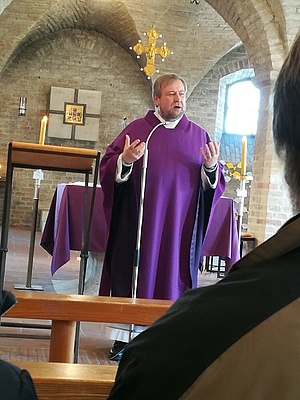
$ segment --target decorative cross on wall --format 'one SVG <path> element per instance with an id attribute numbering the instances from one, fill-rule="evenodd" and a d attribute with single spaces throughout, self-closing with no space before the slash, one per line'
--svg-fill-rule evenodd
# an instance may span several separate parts
<path id="1" fill-rule="evenodd" d="M 138 56 L 138 57 L 143 54 L 146 54 L 147 60 L 146 66 L 142 69 L 148 77 L 152 76 L 155 72 L 159 72 L 154 65 L 155 59 L 155 55 L 160 55 L 162 58 L 162 62 L 169 54 L 173 54 L 166 45 L 166 42 L 160 47 L 156 47 L 156 41 L 160 36 L 153 25 L 152 27 L 147 33 L 148 39 L 148 45 L 143 45 L 140 39 L 137 44 L 132 48 Z"/>

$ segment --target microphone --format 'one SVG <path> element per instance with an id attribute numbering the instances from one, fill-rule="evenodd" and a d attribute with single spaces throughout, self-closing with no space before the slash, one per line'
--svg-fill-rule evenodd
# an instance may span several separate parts
<path id="1" fill-rule="evenodd" d="M 148 163 L 148 145 L 151 138 L 156 129 L 163 125 L 167 125 L 167 122 L 160 122 L 151 130 L 145 142 L 145 149 L 143 159 L 141 179 L 141 184 L 139 206 L 138 222 L 137 231 L 136 248 L 135 252 L 133 269 L 132 282 L 132 298 L 136 298 L 137 288 L 138 270 L 140 262 L 140 248 L 142 227 L 143 215 L 143 210 L 145 190 L 146 178 L 146 174 Z"/>
<path id="2" fill-rule="evenodd" d="M 160 122 L 162 123 L 157 124 L 150 132 L 145 142 L 145 148 L 143 162 L 142 169 L 143 167 L 142 174 L 142 179 L 144 174 L 146 174 L 146 170 L 148 165 L 148 146 L 150 139 L 152 135 L 158 127 L 168 124 L 165 122 Z M 143 179 L 140 181 L 143 182 Z"/>

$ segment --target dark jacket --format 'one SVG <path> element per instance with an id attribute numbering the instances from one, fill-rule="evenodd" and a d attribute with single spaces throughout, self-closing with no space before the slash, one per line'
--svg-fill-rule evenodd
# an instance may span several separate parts
<path id="1" fill-rule="evenodd" d="M 0 359 L 0 396 L 1 400 L 37 400 L 37 397 L 33 382 L 30 375 L 27 370 L 22 370 L 18 367 L 10 363 Z M 12 307 L 17 301 L 16 297 L 11 293 L 7 291 L 3 290 L 0 293 L 0 311 L 2 315 Z"/>
<path id="2" fill-rule="evenodd" d="M 291 220 L 270 239 L 255 249 L 234 265 L 225 279 L 214 285 L 190 290 L 183 294 L 163 316 L 126 346 L 118 370 L 115 383 L 108 400 L 179 400 L 298 400 L 300 391 L 300 374 L 299 370 L 300 350 L 300 215 Z"/>

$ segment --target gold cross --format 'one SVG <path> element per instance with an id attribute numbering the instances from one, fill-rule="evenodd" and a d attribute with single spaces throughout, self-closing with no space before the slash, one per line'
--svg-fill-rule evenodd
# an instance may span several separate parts
<path id="1" fill-rule="evenodd" d="M 154 66 L 155 55 L 159 55 L 162 57 L 162 61 L 164 61 L 164 58 L 168 56 L 171 52 L 166 45 L 166 43 L 160 47 L 156 47 L 156 39 L 161 36 L 156 31 L 154 25 L 147 33 L 148 39 L 149 37 L 148 45 L 142 45 L 140 39 L 133 49 L 139 57 L 142 54 L 146 54 L 147 62 L 146 66 L 142 69 L 148 77 L 152 76 L 156 72 L 158 72 Z"/>

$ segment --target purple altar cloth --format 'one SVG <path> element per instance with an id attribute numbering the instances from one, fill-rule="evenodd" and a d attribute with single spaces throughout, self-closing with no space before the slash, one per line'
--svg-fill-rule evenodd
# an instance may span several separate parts
<path id="1" fill-rule="evenodd" d="M 70 260 L 70 250 L 80 251 L 82 244 L 81 230 L 83 217 L 82 212 L 84 197 L 84 186 L 80 185 L 73 185 L 59 184 L 54 194 L 41 240 L 41 246 L 52 256 L 51 269 L 52 275 L 61 267 Z M 218 256 L 226 261 L 226 273 L 230 269 L 233 264 L 240 258 L 237 227 L 233 203 L 233 200 L 229 198 L 220 198 L 210 222 L 204 241 L 202 251 L 202 256 Z M 103 193 L 101 188 L 97 186 L 90 242 L 89 251 L 98 252 L 105 252 L 108 236 L 108 229 L 106 225 L 102 204 L 103 202 Z M 89 201 L 91 194 L 92 188 L 89 188 Z"/>
<path id="2" fill-rule="evenodd" d="M 233 264 L 240 259 L 240 249 L 238 235 L 237 222 L 235 216 L 235 212 L 233 203 L 233 199 L 222 197 L 216 206 L 213 215 L 207 228 L 206 236 L 205 236 L 202 249 L 202 256 L 218 256 L 226 262 L 225 272 L 227 273 Z"/>
<path id="3" fill-rule="evenodd" d="M 82 185 L 73 185 L 59 184 L 54 194 L 40 244 L 52 256 L 51 269 L 52 275 L 62 266 L 70 260 L 70 250 L 75 250 L 80 251 L 82 247 L 82 227 L 83 215 L 84 193 L 85 187 Z M 103 193 L 101 188 L 97 186 L 90 240 L 88 251 L 103 252 L 105 251 L 108 234 L 102 206 L 103 200 Z M 88 213 L 91 199 L 92 187 L 88 188 Z"/>

